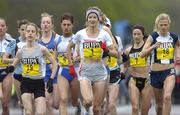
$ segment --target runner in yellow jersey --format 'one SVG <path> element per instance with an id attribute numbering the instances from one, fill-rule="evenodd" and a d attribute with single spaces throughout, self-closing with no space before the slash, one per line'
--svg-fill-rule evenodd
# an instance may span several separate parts
<path id="1" fill-rule="evenodd" d="M 41 16 L 41 35 L 39 39 L 39 43 L 47 48 L 53 57 L 55 59 L 56 59 L 55 54 L 56 56 L 56 48 L 57 46 L 55 42 L 55 39 L 61 37 L 56 33 L 54 31 L 54 24 L 53 15 L 51 15 L 47 13 L 42 13 Z M 58 72 L 57 70 L 55 77 L 55 79 L 53 81 L 53 90 L 46 90 L 47 107 L 47 114 L 51 114 L 52 115 L 54 114 L 53 109 L 53 107 L 57 109 L 59 108 L 59 102 L 58 87 L 57 82 Z M 48 80 L 49 80 L 52 72 L 52 70 L 51 66 L 52 66 L 50 61 L 46 58 L 45 60 L 46 64 L 46 71 L 44 80 L 46 84 Z"/>

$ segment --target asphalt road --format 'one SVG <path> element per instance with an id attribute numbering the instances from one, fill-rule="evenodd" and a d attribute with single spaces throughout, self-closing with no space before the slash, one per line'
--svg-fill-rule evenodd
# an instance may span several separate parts
<path id="1" fill-rule="evenodd" d="M 129 105 L 122 105 L 124 106 L 119 106 L 117 107 L 118 115 L 131 115 L 131 106 Z M 172 108 L 171 115 L 180 115 L 180 105 L 173 105 Z M 15 108 L 17 109 L 13 108 L 10 108 L 10 115 L 22 115 L 22 112 L 20 108 Z M 73 107 L 69 107 L 68 110 L 68 115 L 74 115 L 75 111 L 75 109 Z M 150 110 L 149 113 L 149 115 L 156 115 L 155 110 L 155 106 L 153 105 Z M 59 115 L 58 112 L 58 110 L 55 110 L 55 115 Z M 82 107 L 82 114 L 80 115 L 84 115 L 83 114 L 84 109 Z M 0 112 L 2 112 L 2 109 L 0 109 Z M 92 115 L 92 108 L 91 110 L 91 115 Z"/>

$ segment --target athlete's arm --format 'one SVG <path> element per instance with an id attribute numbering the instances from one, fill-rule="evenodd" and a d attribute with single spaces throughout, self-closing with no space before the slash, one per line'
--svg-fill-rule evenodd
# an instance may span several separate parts
<path id="1" fill-rule="evenodd" d="M 176 63 L 180 63 L 180 37 L 176 43 L 175 55 L 176 57 Z"/>
<path id="2" fill-rule="evenodd" d="M 124 73 L 126 72 L 129 66 L 129 60 L 127 60 L 127 61 L 123 63 L 123 67 L 121 68 L 121 72 Z M 123 52 L 126 56 L 128 56 L 132 46 L 128 48 Z"/>
<path id="3" fill-rule="evenodd" d="M 14 59 L 15 58 L 9 58 L 10 54 L 9 54 L 5 52 L 3 55 L 3 61 L 2 59 L 3 63 L 13 63 Z"/>
<path id="4" fill-rule="evenodd" d="M 43 53 L 46 58 L 51 62 L 52 66 L 52 73 L 50 78 L 54 79 L 57 69 L 58 66 L 56 61 L 50 53 L 47 48 L 43 47 L 42 50 Z"/>
<path id="5" fill-rule="evenodd" d="M 12 64 L 15 68 L 16 66 L 16 65 L 20 63 L 20 60 L 21 50 L 18 50 L 16 54 L 16 58 L 15 56 L 13 63 Z"/>
<path id="6" fill-rule="evenodd" d="M 67 54 L 68 62 L 69 60 L 69 65 L 73 65 L 71 56 L 72 52 L 71 54 L 72 51 L 72 48 L 75 48 L 75 44 L 71 41 L 68 45 L 66 50 Z"/>
<path id="7" fill-rule="evenodd" d="M 80 62 L 80 58 L 81 60 L 80 55 L 80 50 L 79 45 L 80 47 L 79 43 L 75 45 L 75 52 L 76 54 L 74 58 L 73 56 L 73 61 L 76 62 Z"/>
<path id="8" fill-rule="evenodd" d="M 53 57 L 56 61 L 57 59 L 57 54 L 58 56 L 57 52 L 57 48 L 55 48 L 53 52 Z"/>
<path id="9" fill-rule="evenodd" d="M 9 58 L 9 56 L 13 54 L 16 48 L 16 41 L 14 40 L 12 40 L 7 46 L 5 50 L 7 51 L 3 54 L 3 60 L 2 58 L 3 63 L 13 63 L 14 59 L 13 58 Z"/>
<path id="10" fill-rule="evenodd" d="M 116 43 L 114 36 L 113 36 L 111 31 L 110 28 L 109 28 L 105 26 L 103 26 L 103 28 L 110 36 L 113 43 L 113 45 L 116 49 L 118 46 Z"/>
<path id="11" fill-rule="evenodd" d="M 115 46 L 111 45 L 107 47 L 109 51 L 108 53 L 109 55 L 114 57 L 118 57 L 119 54 L 118 53 L 114 47 Z"/>
<path id="12" fill-rule="evenodd" d="M 180 39 L 179 37 L 176 43 L 176 46 L 179 47 L 180 47 Z"/>
<path id="13" fill-rule="evenodd" d="M 140 55 L 141 58 L 146 57 L 150 54 L 152 50 L 158 47 L 160 47 L 158 46 L 162 43 L 158 42 L 154 43 L 156 44 L 151 45 L 153 41 L 152 37 L 150 36 L 149 35 L 148 39 L 147 39 L 145 44 L 142 50 L 139 55 Z"/>
<path id="14" fill-rule="evenodd" d="M 111 35 L 107 32 L 105 30 L 104 35 L 104 40 L 106 41 L 101 42 L 100 45 L 101 47 L 104 51 L 105 52 L 109 55 L 113 57 L 118 57 L 119 55 L 117 51 L 115 50 L 118 49 L 114 47 L 114 44 L 117 44 L 113 42 L 114 39 L 115 41 L 114 36 L 112 41 L 112 39 Z"/>

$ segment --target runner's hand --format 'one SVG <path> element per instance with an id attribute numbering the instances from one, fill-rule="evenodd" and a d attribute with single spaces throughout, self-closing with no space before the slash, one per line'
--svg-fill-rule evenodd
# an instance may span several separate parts
<path id="1" fill-rule="evenodd" d="M 125 74 L 122 72 L 120 72 L 119 76 L 121 80 L 125 79 Z"/>
<path id="2" fill-rule="evenodd" d="M 51 78 L 50 77 L 46 85 L 46 86 L 48 93 L 52 93 L 53 89 L 53 79 Z"/>
<path id="3" fill-rule="evenodd" d="M 15 68 L 14 66 L 10 65 L 11 66 L 7 66 L 5 70 L 5 71 L 7 74 L 12 73 L 14 72 Z"/>
<path id="4" fill-rule="evenodd" d="M 103 57 L 105 57 L 109 56 L 109 51 L 105 43 L 101 41 L 100 42 L 100 46 L 103 50 L 104 52 L 103 53 Z"/>

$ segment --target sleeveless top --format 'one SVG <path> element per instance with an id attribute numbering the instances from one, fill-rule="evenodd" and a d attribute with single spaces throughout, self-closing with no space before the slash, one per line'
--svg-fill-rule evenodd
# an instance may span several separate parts
<path id="1" fill-rule="evenodd" d="M 169 64 L 174 63 L 174 53 L 175 45 L 178 40 L 178 36 L 176 34 L 172 33 L 168 33 L 168 35 L 166 36 L 162 36 L 158 33 L 157 32 L 153 32 L 151 35 L 153 39 L 153 44 L 157 43 L 155 42 L 160 42 L 161 44 L 159 48 L 154 49 L 152 55 L 151 59 L 151 63 Z"/>
<path id="2" fill-rule="evenodd" d="M 40 38 L 39 44 L 40 44 L 46 47 L 49 51 L 52 56 L 55 57 L 53 54 L 54 54 L 54 50 L 56 49 L 56 46 L 55 39 L 60 37 L 59 36 L 59 35 L 55 33 L 52 33 L 52 35 L 50 41 L 48 43 L 44 43 Z M 50 64 L 50 62 L 47 58 L 46 60 L 45 58 L 46 64 Z"/>
<path id="3" fill-rule="evenodd" d="M 35 43 L 36 45 L 34 49 L 30 52 L 26 45 L 24 45 L 20 51 L 21 51 L 20 54 L 20 58 L 22 69 L 22 76 L 27 78 L 34 79 L 42 79 L 45 75 L 45 64 L 43 54 L 41 50 L 44 46 L 41 45 L 37 43 Z"/>
<path id="4" fill-rule="evenodd" d="M 61 37 L 55 40 L 55 41 L 57 45 L 58 60 L 58 63 L 62 66 L 68 66 L 69 64 L 69 62 L 66 56 L 67 52 L 66 51 L 68 44 L 69 46 L 70 41 L 72 41 L 73 36 L 67 37 L 61 36 Z M 74 52 L 73 50 L 72 53 Z"/>
<path id="5" fill-rule="evenodd" d="M 135 49 L 133 45 L 129 53 L 129 58 L 130 66 L 133 67 L 143 67 L 148 66 L 148 58 L 147 57 L 141 58 L 139 54 L 141 52 L 144 45 L 144 44 L 139 48 Z"/>

